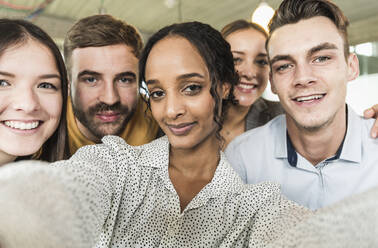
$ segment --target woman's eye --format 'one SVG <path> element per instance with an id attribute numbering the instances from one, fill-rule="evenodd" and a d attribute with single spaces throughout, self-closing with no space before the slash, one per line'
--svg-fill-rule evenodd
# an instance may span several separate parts
<path id="1" fill-rule="evenodd" d="M 123 84 L 133 83 L 135 80 L 134 78 L 127 77 L 123 77 L 118 80 L 118 81 Z"/>
<path id="2" fill-rule="evenodd" d="M 3 87 L 10 86 L 9 82 L 8 82 L 5 80 L 0 80 L 0 87 Z"/>
<path id="3" fill-rule="evenodd" d="M 234 57 L 233 60 L 235 65 L 237 65 L 241 63 L 242 61 L 242 59 L 237 57 Z"/>
<path id="4" fill-rule="evenodd" d="M 54 84 L 46 82 L 42 82 L 44 83 L 40 83 L 38 86 L 38 88 L 51 89 L 52 89 L 56 90 L 57 88 Z"/>
<path id="5" fill-rule="evenodd" d="M 191 95 L 194 95 L 201 91 L 202 87 L 202 86 L 197 84 L 193 84 L 191 85 L 190 85 L 185 88 L 184 87 L 184 91 L 183 89 L 184 93 Z"/>
<path id="6" fill-rule="evenodd" d="M 149 94 L 152 99 L 158 99 L 164 96 L 164 92 L 162 91 L 154 91 Z"/>
<path id="7" fill-rule="evenodd" d="M 257 60 L 256 63 L 261 66 L 265 66 L 268 65 L 268 61 L 264 59 L 260 59 L 262 60 Z"/>

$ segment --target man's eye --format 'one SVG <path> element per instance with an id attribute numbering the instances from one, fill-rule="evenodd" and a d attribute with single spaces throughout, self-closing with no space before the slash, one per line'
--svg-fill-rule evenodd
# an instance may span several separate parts
<path id="1" fill-rule="evenodd" d="M 10 83 L 5 80 L 0 80 L 0 87 L 3 87 L 10 86 Z"/>
<path id="2" fill-rule="evenodd" d="M 127 77 L 123 77 L 118 80 L 120 83 L 133 83 L 135 81 L 134 78 Z"/>
<path id="3" fill-rule="evenodd" d="M 292 65 L 290 64 L 286 64 L 279 66 L 275 69 L 277 72 L 281 72 L 292 67 Z"/>
<path id="4" fill-rule="evenodd" d="M 49 89 L 53 89 L 56 90 L 57 88 L 56 86 L 51 83 L 45 82 L 43 82 L 39 84 L 38 87 L 39 88 Z"/>
<path id="5" fill-rule="evenodd" d="M 86 77 L 82 79 L 84 80 L 84 81 L 88 83 L 92 84 L 98 81 L 97 80 L 95 77 Z"/>
<path id="6" fill-rule="evenodd" d="M 329 56 L 321 56 L 317 57 L 314 61 L 315 62 L 324 62 L 331 59 Z"/>

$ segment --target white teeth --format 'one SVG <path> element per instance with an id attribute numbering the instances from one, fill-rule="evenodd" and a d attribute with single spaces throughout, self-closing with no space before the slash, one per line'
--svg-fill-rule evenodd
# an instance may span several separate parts
<path id="1" fill-rule="evenodd" d="M 238 84 L 238 87 L 245 89 L 252 89 L 256 87 L 256 85 L 244 84 Z"/>
<path id="2" fill-rule="evenodd" d="M 5 121 L 4 124 L 9 127 L 17 129 L 26 130 L 34 129 L 34 128 L 38 127 L 39 123 L 39 121 L 29 122 L 26 123 L 21 121 Z"/>
<path id="3" fill-rule="evenodd" d="M 296 101 L 303 102 L 301 101 L 306 101 L 315 100 L 323 98 L 323 95 L 311 95 L 313 96 L 300 97 L 296 98 Z"/>

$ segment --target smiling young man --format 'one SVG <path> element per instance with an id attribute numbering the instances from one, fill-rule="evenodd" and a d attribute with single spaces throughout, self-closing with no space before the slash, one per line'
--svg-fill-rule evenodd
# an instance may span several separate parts
<path id="1" fill-rule="evenodd" d="M 226 153 L 231 163 L 246 183 L 255 183 L 263 181 L 275 181 L 281 184 L 283 192 L 288 198 L 313 209 L 328 205 L 350 195 L 363 191 L 378 184 L 378 141 L 370 138 L 370 130 L 374 121 L 357 116 L 345 102 L 347 83 L 357 77 L 359 73 L 358 59 L 355 54 L 350 54 L 347 36 L 348 21 L 339 8 L 328 0 L 284 0 L 270 23 L 270 35 L 266 45 L 270 62 L 272 91 L 278 95 L 286 114 L 276 118 L 263 127 L 248 132 L 234 140 L 227 149 Z"/>
<path id="2" fill-rule="evenodd" d="M 152 141 L 157 135 L 158 126 L 153 120 L 145 115 L 146 105 L 139 95 L 138 90 L 138 58 L 143 46 L 141 37 L 134 27 L 124 22 L 107 15 L 95 15 L 80 20 L 69 30 L 64 43 L 64 53 L 70 82 L 69 87 L 70 98 L 67 115 L 70 151 L 71 155 L 81 146 L 98 143 L 104 135 L 114 135 L 121 136 L 129 145 L 141 145 Z"/>

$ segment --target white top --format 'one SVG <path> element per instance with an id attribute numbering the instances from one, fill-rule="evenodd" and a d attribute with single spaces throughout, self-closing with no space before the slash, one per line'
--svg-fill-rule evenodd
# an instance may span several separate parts
<path id="1" fill-rule="evenodd" d="M 378 140 L 370 138 L 370 131 L 374 120 L 366 120 L 354 113 L 352 109 L 348 107 L 348 121 L 347 130 L 343 145 L 339 149 L 339 154 L 332 158 L 327 159 L 314 166 L 294 150 L 290 153 L 290 143 L 287 138 L 286 120 L 284 115 L 280 115 L 262 127 L 251 130 L 234 139 L 228 146 L 225 152 L 228 159 L 244 182 L 252 184 L 267 181 L 279 183 L 283 194 L 291 200 L 315 210 L 333 203 L 353 194 L 364 191 L 378 184 Z"/>
<path id="2" fill-rule="evenodd" d="M 70 199 L 56 199 L 56 204 L 70 200 L 74 209 L 80 209 L 76 222 L 83 222 L 87 233 L 98 237 L 96 247 L 249 247 L 264 247 L 307 215 L 310 211 L 284 198 L 276 184 L 266 183 L 255 185 L 245 185 L 229 165 L 222 152 L 219 164 L 211 182 L 203 188 L 181 213 L 179 199 L 168 175 L 169 145 L 167 138 L 163 137 L 149 144 L 138 147 L 129 146 L 120 137 L 108 136 L 102 139 L 104 144 L 83 147 L 68 161 L 57 162 L 54 167 L 29 166 L 23 170 L 31 175 L 46 174 L 54 181 L 40 186 L 50 189 L 63 187 Z M 34 201 L 38 202 L 38 191 L 32 195 Z M 13 179 L 8 176 L 8 181 Z"/>

